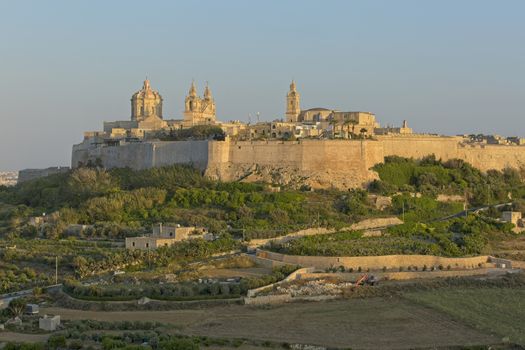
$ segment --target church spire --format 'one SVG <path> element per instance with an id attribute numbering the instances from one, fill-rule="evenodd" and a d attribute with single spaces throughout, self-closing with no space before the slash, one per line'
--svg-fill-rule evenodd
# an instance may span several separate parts
<path id="1" fill-rule="evenodd" d="M 288 94 L 287 92 L 286 111 L 287 122 L 297 122 L 299 117 L 300 111 L 300 95 L 297 91 L 295 82 L 296 81 L 292 80 Z"/>
<path id="2" fill-rule="evenodd" d="M 197 90 L 195 84 L 195 83 L 192 79 L 192 83 L 189 91 L 189 96 L 193 96 L 191 97 L 197 96 Z"/>
<path id="3" fill-rule="evenodd" d="M 150 82 L 147 77 L 146 78 L 143 84 L 143 89 L 146 90 L 150 90 Z"/>
<path id="4" fill-rule="evenodd" d="M 204 98 L 210 100 L 208 99 L 212 99 L 212 96 L 211 91 L 208 85 L 208 82 L 206 82 L 206 84 L 204 92 Z"/>
<path id="5" fill-rule="evenodd" d="M 296 85 L 294 80 L 293 79 L 290 85 L 290 92 L 296 92 Z"/>

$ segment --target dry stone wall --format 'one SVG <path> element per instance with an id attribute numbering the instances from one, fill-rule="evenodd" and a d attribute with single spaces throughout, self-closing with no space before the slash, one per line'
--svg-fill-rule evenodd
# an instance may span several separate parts
<path id="1" fill-rule="evenodd" d="M 356 270 L 360 267 L 364 270 L 368 269 L 373 270 L 379 270 L 384 268 L 391 269 L 395 269 L 401 267 L 405 268 L 417 266 L 420 269 L 426 265 L 427 267 L 443 265 L 443 267 L 460 268 L 465 269 L 478 267 L 490 261 L 489 256 L 481 256 L 461 258 L 450 258 L 427 255 L 399 255 L 377 256 L 349 257 L 302 256 L 288 255 L 261 250 L 257 250 L 257 256 L 262 258 L 305 267 L 313 267 L 321 269 L 343 266 L 347 269 L 351 268 Z"/>

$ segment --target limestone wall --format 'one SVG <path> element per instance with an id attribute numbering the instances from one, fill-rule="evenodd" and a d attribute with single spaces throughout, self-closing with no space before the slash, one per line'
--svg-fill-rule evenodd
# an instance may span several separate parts
<path id="1" fill-rule="evenodd" d="M 458 154 L 457 158 L 463 159 L 471 164 L 475 167 L 483 171 L 494 169 L 500 170 L 506 168 L 525 168 L 525 146 L 488 145 L 479 146 L 481 145 L 473 146 L 467 145 L 458 148 Z"/>
<path id="2" fill-rule="evenodd" d="M 95 163 L 99 158 L 105 168 L 121 168 L 128 167 L 136 170 L 145 169 L 153 167 L 160 167 L 175 164 L 190 164 L 203 171 L 207 168 L 208 160 L 208 150 L 210 146 L 209 141 L 170 141 L 166 142 L 144 142 L 130 143 L 118 146 L 99 147 L 91 148 L 74 147 L 72 155 L 72 166 L 76 168 L 80 164 L 87 164 L 90 160 Z"/>
<path id="3" fill-rule="evenodd" d="M 24 169 L 19 171 L 18 174 L 17 183 L 21 183 L 27 181 L 33 180 L 38 178 L 45 177 L 50 175 L 64 173 L 71 169 L 68 167 L 51 167 L 43 169 Z"/>
<path id="4" fill-rule="evenodd" d="M 340 140 L 303 140 L 301 141 L 266 141 L 212 142 L 208 167 L 205 173 L 210 177 L 226 181 L 242 179 L 249 181 L 263 181 L 282 184 L 306 184 L 315 188 L 324 187 L 333 187 L 347 188 L 359 186 L 363 183 L 375 178 L 375 173 L 369 170 L 374 164 L 383 160 L 382 152 L 380 146 L 377 142 L 367 143 L 366 141 L 348 140 L 344 141 Z"/>
<path id="5" fill-rule="evenodd" d="M 424 271 L 396 272 L 374 272 L 373 275 L 380 280 L 388 279 L 389 280 L 402 280 L 423 279 L 472 276 L 485 275 L 491 274 L 492 275 L 507 273 L 507 270 L 499 268 L 490 267 L 486 268 L 479 268 L 463 270 L 446 270 Z M 332 278 L 336 277 L 342 281 L 356 282 L 364 273 L 340 273 L 307 273 L 299 275 L 301 279 L 313 279 Z"/>
<path id="6" fill-rule="evenodd" d="M 377 256 L 349 257 L 302 256 L 287 255 L 268 251 L 257 250 L 257 256 L 263 258 L 306 267 L 310 266 L 322 269 L 343 266 L 347 269 L 352 268 L 356 270 L 360 267 L 364 270 L 368 269 L 375 270 L 379 270 L 385 267 L 388 269 L 395 269 L 401 267 L 408 268 L 408 266 L 417 266 L 420 270 L 425 265 L 428 267 L 441 265 L 445 267 L 451 266 L 451 268 L 477 268 L 479 264 L 485 264 L 490 261 L 488 256 L 482 256 L 463 258 L 450 258 L 426 255 L 399 255 Z"/>
<path id="7" fill-rule="evenodd" d="M 361 186 L 377 177 L 376 173 L 369 169 L 376 164 L 383 162 L 385 156 L 396 155 L 411 158 L 420 158 L 434 153 L 438 159 L 448 160 L 454 158 L 463 159 L 482 170 L 525 167 L 525 146 L 481 145 L 474 146 L 461 144 L 461 138 L 426 135 L 383 135 L 374 140 L 331 140 L 267 141 L 187 141 L 131 143 L 112 147 L 104 147 L 82 144 L 73 146 L 72 167 L 99 159 L 106 168 L 127 167 L 138 169 L 175 164 L 192 164 L 211 178 L 224 181 L 259 181 L 296 186 L 308 185 L 314 188 L 352 188 Z"/>
<path id="8" fill-rule="evenodd" d="M 415 134 L 413 135 L 393 135 L 377 136 L 379 142 L 383 151 L 383 157 L 395 155 L 408 158 L 421 158 L 431 154 L 435 154 L 436 158 L 446 160 L 454 158 L 458 158 L 458 150 L 460 139 L 456 137 L 448 137 L 428 135 L 421 135 Z"/>

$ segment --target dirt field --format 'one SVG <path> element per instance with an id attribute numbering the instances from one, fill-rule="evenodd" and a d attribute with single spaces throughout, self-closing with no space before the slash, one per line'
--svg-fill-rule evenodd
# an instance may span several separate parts
<path id="1" fill-rule="evenodd" d="M 389 299 L 372 298 L 316 303 L 289 304 L 270 308 L 254 308 L 236 305 L 211 308 L 204 310 L 183 310 L 159 312 L 94 312 L 52 308 L 40 310 L 42 313 L 60 314 L 63 319 L 93 319 L 110 321 L 123 320 L 147 320 L 171 323 L 177 326 L 181 333 L 216 337 L 243 338 L 281 342 L 312 344 L 336 347 L 350 347 L 356 349 L 403 349 L 421 347 L 492 344 L 501 342 L 501 338 L 475 329 L 465 324 L 456 321 L 442 312 L 398 298 Z"/>

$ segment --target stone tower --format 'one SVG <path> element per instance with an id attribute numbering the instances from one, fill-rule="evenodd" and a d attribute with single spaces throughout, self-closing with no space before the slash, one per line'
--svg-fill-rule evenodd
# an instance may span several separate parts
<path id="1" fill-rule="evenodd" d="M 300 113 L 300 95 L 297 91 L 295 81 L 292 80 L 289 91 L 287 94 L 287 100 L 286 117 L 288 122 L 298 122 L 298 117 Z"/>
<path id="2" fill-rule="evenodd" d="M 202 98 L 197 95 L 197 90 L 194 82 L 192 82 L 188 95 L 185 100 L 184 124 L 187 128 L 196 125 L 206 125 L 215 124 L 216 120 L 216 109 L 215 102 L 212 96 L 211 91 L 207 84 L 204 91 L 204 97 Z"/>
<path id="3" fill-rule="evenodd" d="M 151 88 L 150 83 L 148 79 L 146 79 L 143 84 L 142 89 L 133 94 L 131 100 L 131 120 L 136 121 L 141 121 L 151 116 L 156 116 L 162 119 L 162 103 L 163 99 L 159 93 Z"/>

